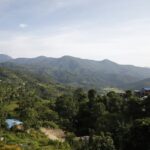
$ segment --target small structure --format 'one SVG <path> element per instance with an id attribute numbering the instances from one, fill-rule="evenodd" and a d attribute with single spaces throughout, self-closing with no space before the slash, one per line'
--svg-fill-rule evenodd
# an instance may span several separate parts
<path id="1" fill-rule="evenodd" d="M 0 137 L 0 141 L 4 141 L 4 137 Z"/>
<path id="2" fill-rule="evenodd" d="M 147 88 L 142 88 L 141 91 L 141 95 L 144 96 L 149 96 L 150 94 L 150 87 L 145 87 Z"/>
<path id="3" fill-rule="evenodd" d="M 141 91 L 139 90 L 134 90 L 134 94 L 139 97 L 141 96 Z"/>
<path id="4" fill-rule="evenodd" d="M 6 119 L 7 128 L 10 129 L 16 128 L 14 129 L 18 130 L 23 130 L 23 122 L 20 121 L 16 119 Z"/>

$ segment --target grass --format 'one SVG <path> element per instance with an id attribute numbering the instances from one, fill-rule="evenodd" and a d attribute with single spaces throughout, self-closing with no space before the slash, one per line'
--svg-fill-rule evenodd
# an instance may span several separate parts
<path id="1" fill-rule="evenodd" d="M 18 103 L 17 105 L 18 101 L 11 101 L 10 103 L 6 103 L 4 107 L 4 110 L 8 110 L 7 111 L 10 117 L 13 116 L 17 117 L 17 115 L 15 111 L 14 110 L 18 107 Z"/>
<path id="2" fill-rule="evenodd" d="M 7 104 L 6 106 L 5 104 L 5 109 L 9 111 L 9 112 L 13 112 L 15 108 L 16 109 L 18 106 L 17 102 L 19 101 L 12 101 L 12 102 Z"/>
<path id="3" fill-rule="evenodd" d="M 31 129 L 27 132 L 18 132 L 3 130 L 0 131 L 0 137 L 4 137 L 4 141 L 0 143 L 0 150 L 31 150 L 29 149 L 34 150 L 32 149 L 37 150 L 70 150 L 70 149 L 69 145 L 65 142 L 63 143 L 56 141 L 49 140 L 45 135 L 38 130 Z"/>
<path id="4" fill-rule="evenodd" d="M 1 145 L 0 143 L 0 149 L 3 150 L 22 150 L 20 146 L 18 145 Z"/>

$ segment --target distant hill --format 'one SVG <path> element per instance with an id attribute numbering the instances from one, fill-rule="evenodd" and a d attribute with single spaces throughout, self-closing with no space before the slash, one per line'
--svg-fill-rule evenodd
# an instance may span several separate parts
<path id="1" fill-rule="evenodd" d="M 106 59 L 106 60 L 101 61 L 97 61 L 84 59 L 77 58 L 69 56 L 65 56 L 60 58 L 52 58 L 41 56 L 40 57 L 32 58 L 26 58 L 10 59 L 9 61 L 2 64 L 1 65 L 9 67 L 11 66 L 11 69 L 16 68 L 12 67 L 13 64 L 17 66 L 22 67 L 32 73 L 37 77 L 42 80 L 46 82 L 50 79 L 56 82 L 61 83 L 67 85 L 75 86 L 88 87 L 92 88 L 93 87 L 97 88 L 106 87 L 123 87 L 128 84 L 134 83 L 145 79 L 150 77 L 150 69 L 146 68 L 138 67 L 130 65 L 121 65 Z"/>
<path id="2" fill-rule="evenodd" d="M 0 66 L 0 83 L 1 87 L 5 90 L 5 88 L 10 89 L 12 88 L 13 90 L 10 92 L 15 91 L 17 91 L 21 89 L 25 91 L 31 91 L 33 90 L 36 95 L 40 97 L 42 94 L 40 93 L 44 93 L 42 98 L 46 99 L 50 97 L 56 97 L 59 95 L 68 91 L 68 88 L 69 88 L 71 92 L 71 88 L 70 87 L 65 87 L 64 85 L 58 84 L 54 82 L 49 79 L 49 83 L 48 81 L 47 83 L 41 80 L 39 80 L 39 78 L 27 70 L 24 70 L 22 67 L 21 70 L 18 66 L 12 65 L 10 66 L 15 68 L 11 69 L 10 70 L 8 63 L 6 67 L 3 65 Z"/>
<path id="3" fill-rule="evenodd" d="M 145 87 L 150 87 L 150 78 L 146 79 L 133 83 L 129 84 L 128 83 L 125 87 L 129 89 L 129 88 L 132 89 L 137 89 L 137 90 L 142 88 Z"/>
<path id="4" fill-rule="evenodd" d="M 10 61 L 12 58 L 9 56 L 4 54 L 0 54 L 0 63 Z"/>

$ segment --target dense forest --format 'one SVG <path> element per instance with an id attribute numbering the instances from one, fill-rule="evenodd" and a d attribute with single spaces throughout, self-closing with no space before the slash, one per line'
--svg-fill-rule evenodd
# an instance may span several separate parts
<path id="1" fill-rule="evenodd" d="M 111 91 L 106 94 L 101 94 L 99 90 L 91 89 L 73 88 L 53 82 L 46 82 L 43 80 L 38 78 L 31 73 L 18 70 L 12 70 L 1 66 L 0 71 L 0 150 L 18 150 L 28 150 L 32 149 L 37 150 L 52 150 L 54 149 L 63 150 L 134 150 L 140 149 L 141 150 L 150 150 L 150 97 L 142 98 L 135 95 L 132 91 L 128 90 L 123 94 L 119 94 Z M 56 130 L 61 129 L 65 133 L 63 142 L 58 140 L 53 140 L 47 137 L 41 130 L 41 128 Z M 20 130 L 15 126 L 9 130 L 6 123 L 6 119 L 17 119 L 23 122 L 23 128 Z"/>

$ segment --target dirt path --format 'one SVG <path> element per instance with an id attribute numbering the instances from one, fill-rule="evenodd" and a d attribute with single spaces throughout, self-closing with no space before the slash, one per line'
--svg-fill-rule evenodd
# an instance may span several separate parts
<path id="1" fill-rule="evenodd" d="M 39 129 L 41 130 L 41 132 L 45 134 L 49 139 L 53 140 L 57 140 L 61 142 L 64 142 L 65 140 L 65 135 L 64 131 L 63 131 L 60 129 L 54 129 L 44 128 Z"/>

